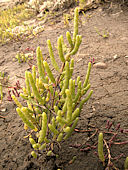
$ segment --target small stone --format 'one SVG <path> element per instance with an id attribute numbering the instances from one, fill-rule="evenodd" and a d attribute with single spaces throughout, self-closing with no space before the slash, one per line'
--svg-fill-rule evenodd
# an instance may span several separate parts
<path id="1" fill-rule="evenodd" d="M 99 62 L 93 65 L 94 68 L 106 69 L 107 68 L 107 64 L 103 62 Z"/>
<path id="2" fill-rule="evenodd" d="M 7 109 L 8 108 L 5 108 L 1 109 L 1 112 L 5 112 Z"/>
<path id="3" fill-rule="evenodd" d="M 115 61 L 118 57 L 118 56 L 117 54 L 113 56 L 113 57 Z"/>
<path id="4" fill-rule="evenodd" d="M 99 8 L 99 12 L 102 12 L 103 11 L 102 8 Z"/>
<path id="5" fill-rule="evenodd" d="M 81 58 L 80 58 L 76 61 L 79 62 L 83 59 Z"/>

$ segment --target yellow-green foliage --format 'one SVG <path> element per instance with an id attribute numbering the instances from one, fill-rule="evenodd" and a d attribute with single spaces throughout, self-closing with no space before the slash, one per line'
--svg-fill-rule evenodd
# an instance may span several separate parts
<path id="1" fill-rule="evenodd" d="M 22 53 L 18 52 L 15 57 L 14 60 L 17 59 L 19 63 L 26 62 L 27 62 L 33 59 L 33 54 L 31 53 L 26 53 L 26 54 L 22 52 L 20 52 Z"/>
<path id="2" fill-rule="evenodd" d="M 86 2 L 86 0 L 79 0 L 80 5 L 81 4 Z"/>
<path id="3" fill-rule="evenodd" d="M 32 150 L 31 155 L 35 158 L 37 158 L 37 154 L 33 151 Z"/>
<path id="4" fill-rule="evenodd" d="M 7 39 L 12 39 L 14 38 L 14 34 L 13 29 L 18 26 L 23 25 L 24 25 L 24 21 L 28 20 L 30 18 L 35 15 L 34 12 L 29 10 L 29 11 L 26 9 L 24 4 L 22 5 L 18 5 L 11 8 L 5 10 L 1 10 L 0 13 L 0 43 L 4 43 Z"/>
<path id="5" fill-rule="evenodd" d="M 2 85 L 0 83 L 0 96 L 1 102 L 3 100 L 3 96 Z"/>
<path id="6" fill-rule="evenodd" d="M 69 138 L 74 130 L 78 122 L 80 113 L 82 109 L 84 103 L 88 101 L 92 94 L 92 90 L 87 94 L 90 87 L 89 78 L 91 68 L 91 64 L 89 61 L 87 74 L 83 83 L 80 79 L 80 75 L 76 80 L 72 78 L 74 67 L 74 59 L 70 57 L 72 57 L 78 50 L 81 43 L 82 37 L 78 34 L 78 8 L 75 9 L 74 25 L 76 28 L 74 28 L 73 39 L 69 31 L 66 35 L 69 43 L 69 50 L 66 54 L 64 53 L 63 38 L 62 36 L 59 37 L 57 42 L 58 46 L 57 48 L 59 57 L 62 65 L 59 67 L 53 52 L 52 46 L 50 40 L 47 41 L 51 63 L 54 68 L 57 72 L 57 76 L 51 70 L 50 66 L 47 61 L 44 60 L 40 47 L 37 47 L 37 70 L 35 66 L 32 67 L 32 73 L 27 71 L 25 73 L 25 81 L 26 85 L 23 89 L 23 91 L 20 95 L 27 103 L 27 107 L 22 106 L 14 96 L 11 96 L 14 100 L 18 107 L 16 110 L 23 121 L 25 125 L 25 130 L 27 125 L 32 131 L 30 138 L 29 136 L 29 140 L 32 146 L 35 151 L 31 153 L 35 159 L 39 150 L 46 150 L 48 156 L 52 155 L 54 154 L 52 144 L 55 142 L 60 142 Z M 35 136 L 33 133 L 37 133 Z M 38 139 L 33 139 L 33 137 L 36 138 Z"/>
<path id="7" fill-rule="evenodd" d="M 128 170 L 128 158 L 127 156 L 124 164 L 124 166 L 125 170 Z"/>
<path id="8" fill-rule="evenodd" d="M 2 102 L 3 98 L 3 94 L 2 85 L 0 81 L 0 99 Z M 0 79 L 1 81 L 4 80 L 4 72 L 0 72 Z"/>
<path id="9" fill-rule="evenodd" d="M 98 152 L 99 158 L 104 164 L 105 159 L 103 151 L 103 133 L 99 133 L 98 140 Z"/>

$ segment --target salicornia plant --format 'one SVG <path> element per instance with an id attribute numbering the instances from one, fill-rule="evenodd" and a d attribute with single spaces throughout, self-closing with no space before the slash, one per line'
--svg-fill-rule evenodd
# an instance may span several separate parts
<path id="1" fill-rule="evenodd" d="M 124 164 L 124 166 L 125 170 L 128 170 L 128 158 L 127 156 Z"/>
<path id="2" fill-rule="evenodd" d="M 31 132 L 29 136 L 29 140 L 33 147 L 34 151 L 31 152 L 32 156 L 36 158 L 37 154 L 41 152 L 41 150 L 45 150 L 48 155 L 54 154 L 53 144 L 57 144 L 63 140 L 68 139 L 71 135 L 78 122 L 80 113 L 85 102 L 90 98 L 92 94 L 92 89 L 86 96 L 86 94 L 90 87 L 89 77 L 91 68 L 91 62 L 89 62 L 88 67 L 87 73 L 84 80 L 83 85 L 78 75 L 77 80 L 72 79 L 73 72 L 74 66 L 74 60 L 71 56 L 76 54 L 78 50 L 81 43 L 82 39 L 81 35 L 78 35 L 78 8 L 76 8 L 74 18 L 74 27 L 73 38 L 71 38 L 71 34 L 67 31 L 66 36 L 70 46 L 70 50 L 64 54 L 64 44 L 62 35 L 58 38 L 57 45 L 58 54 L 60 59 L 62 63 L 61 69 L 55 59 L 50 39 L 47 42 L 51 63 L 58 74 L 55 76 L 51 70 L 49 64 L 43 58 L 42 53 L 40 47 L 37 47 L 36 53 L 37 57 L 37 70 L 35 66 L 32 67 L 32 73 L 27 71 L 25 73 L 25 81 L 26 85 L 23 89 L 23 93 L 19 94 L 26 102 L 25 108 L 17 99 L 13 94 L 12 97 L 15 102 L 18 106 L 16 110 L 19 115 L 24 123 L 24 128 L 26 129 L 30 128 Z"/>
<path id="3" fill-rule="evenodd" d="M 98 152 L 99 158 L 103 163 L 104 166 L 105 159 L 103 151 L 103 133 L 99 133 L 98 140 Z"/>

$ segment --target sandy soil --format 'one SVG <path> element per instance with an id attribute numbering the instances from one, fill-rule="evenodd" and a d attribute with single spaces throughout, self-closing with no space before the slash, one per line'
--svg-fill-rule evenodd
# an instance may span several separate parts
<path id="1" fill-rule="evenodd" d="M 80 116 L 80 120 L 77 127 L 78 132 L 75 131 L 69 140 L 61 143 L 61 150 L 56 151 L 59 156 L 58 158 L 52 157 L 48 158 L 43 155 L 36 160 L 29 155 L 32 150 L 28 140 L 23 137 L 28 134 L 23 129 L 23 124 L 15 110 L 16 106 L 13 102 L 7 100 L 7 88 L 4 88 L 5 93 L 3 102 L 0 106 L 0 115 L 5 117 L 6 119 L 0 118 L 0 170 L 26 170 L 35 169 L 56 170 L 59 168 L 65 170 L 104 170 L 107 166 L 108 158 L 106 158 L 105 167 L 101 163 L 95 153 L 97 150 L 97 146 L 98 132 L 104 132 L 105 139 L 109 145 L 109 140 L 112 136 L 112 134 L 108 134 L 108 129 L 106 126 L 107 121 L 112 122 L 112 125 L 110 131 L 118 134 L 115 140 L 115 144 L 112 144 L 110 150 L 112 158 L 111 160 L 118 169 L 123 170 L 124 168 L 124 161 L 128 153 L 128 144 L 121 144 L 121 142 L 128 141 L 128 64 L 128 6 L 121 6 L 120 3 L 113 3 L 111 8 L 110 3 L 107 3 L 94 10 L 87 11 L 84 17 L 81 13 L 80 18 L 81 22 L 79 28 L 79 32 L 83 38 L 82 44 L 78 53 L 74 58 L 75 60 L 75 68 L 74 77 L 80 75 L 83 80 L 87 69 L 87 64 L 91 57 L 95 59 L 95 63 L 103 62 L 107 65 L 106 69 L 97 68 L 96 66 L 93 66 L 90 79 L 91 81 L 91 87 L 94 91 L 93 95 L 87 104 L 86 103 Z M 47 56 L 48 49 L 47 48 L 46 41 L 49 37 L 54 45 L 56 45 L 57 37 L 61 34 L 65 36 L 66 31 L 68 30 L 72 31 L 73 25 L 72 20 L 70 23 L 69 28 L 66 28 L 63 23 L 63 17 L 61 17 L 54 19 L 54 25 L 46 24 L 47 28 L 35 38 L 25 42 L 21 41 L 17 42 L 11 42 L 0 47 L 0 70 L 10 76 L 9 82 L 13 87 L 18 79 L 22 86 L 25 79 L 21 78 L 16 77 L 18 76 L 24 77 L 24 71 L 31 68 L 27 63 L 22 63 L 14 62 L 13 59 L 17 52 L 28 47 L 35 48 L 40 45 L 45 57 Z M 104 30 L 109 32 L 108 38 L 104 38 L 96 32 L 96 27 L 102 34 Z M 73 163 L 71 161 L 74 155 L 78 158 Z M 84 149 L 90 146 L 86 144 L 89 144 L 95 148 Z M 120 128 L 116 130 L 118 124 L 120 124 Z M 96 134 L 91 138 L 90 138 L 92 134 Z M 87 140 L 89 136 L 90 140 L 88 142 Z M 107 154 L 107 150 L 103 151 Z M 82 132 L 81 130 L 86 130 Z"/>

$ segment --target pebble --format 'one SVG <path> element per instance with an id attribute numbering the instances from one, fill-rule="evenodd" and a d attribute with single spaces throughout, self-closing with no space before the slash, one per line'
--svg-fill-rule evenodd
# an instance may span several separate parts
<path id="1" fill-rule="evenodd" d="M 7 109 L 6 108 L 2 108 L 0 111 L 3 112 L 7 111 Z"/>
<path id="2" fill-rule="evenodd" d="M 117 54 L 113 56 L 114 60 L 115 60 L 119 58 Z"/>
<path id="3" fill-rule="evenodd" d="M 96 63 L 92 66 L 95 68 L 106 69 L 107 68 L 107 64 L 103 62 L 100 62 Z"/>

